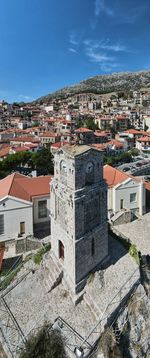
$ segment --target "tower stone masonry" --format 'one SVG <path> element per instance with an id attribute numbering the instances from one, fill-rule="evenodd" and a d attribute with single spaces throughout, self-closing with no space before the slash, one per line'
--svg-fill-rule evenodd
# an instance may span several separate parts
<path id="1" fill-rule="evenodd" d="M 107 187 L 103 177 L 103 167 L 102 152 L 88 146 L 82 145 L 67 145 L 56 151 L 54 158 L 54 177 L 51 182 L 51 237 L 52 251 L 58 261 L 59 259 L 63 266 L 64 276 L 64 280 L 74 295 L 81 291 L 85 284 L 88 276 L 94 269 L 108 257 L 108 241 L 107 218 Z"/>

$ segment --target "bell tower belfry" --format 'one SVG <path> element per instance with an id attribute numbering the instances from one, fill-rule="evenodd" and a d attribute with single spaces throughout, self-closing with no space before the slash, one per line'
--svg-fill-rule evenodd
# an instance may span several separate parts
<path id="1" fill-rule="evenodd" d="M 51 241 L 53 253 L 58 260 L 60 260 L 63 266 L 64 278 L 72 293 L 75 294 L 81 291 L 84 286 L 89 273 L 93 270 L 108 257 L 108 242 L 107 219 L 107 188 L 103 176 L 103 166 L 102 153 L 96 149 L 83 145 L 67 145 L 56 151 L 54 158 L 54 177 L 51 182 Z"/>

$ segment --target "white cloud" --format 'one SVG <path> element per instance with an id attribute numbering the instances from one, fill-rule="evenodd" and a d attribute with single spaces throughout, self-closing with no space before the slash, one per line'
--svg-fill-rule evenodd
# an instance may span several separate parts
<path id="1" fill-rule="evenodd" d="M 120 52 L 124 52 L 128 51 L 126 47 L 127 46 L 122 45 L 118 43 L 114 44 L 106 43 L 101 43 L 100 46 L 101 49 L 104 49 L 109 51 Z"/>
<path id="2" fill-rule="evenodd" d="M 78 46 L 78 42 L 76 36 L 74 32 L 72 32 L 69 36 L 69 43 L 74 46 Z"/>
<path id="3" fill-rule="evenodd" d="M 31 97 L 27 95 L 23 95 L 22 94 L 18 95 L 19 98 L 25 100 L 31 100 Z"/>
<path id="4" fill-rule="evenodd" d="M 72 48 L 69 48 L 69 51 L 73 53 L 77 53 L 76 49 Z"/>
<path id="5" fill-rule="evenodd" d="M 105 0 L 95 0 L 94 7 L 94 13 L 97 18 L 100 14 L 100 13 L 104 12 L 105 14 L 109 16 L 113 16 L 114 14 L 114 13 L 113 9 L 108 8 L 105 4 Z"/>
<path id="6" fill-rule="evenodd" d="M 112 42 L 108 39 L 104 40 L 97 41 L 99 40 L 93 40 L 87 39 L 83 41 L 85 47 L 89 47 L 93 49 L 100 49 L 109 51 L 118 52 L 130 52 L 125 45 L 124 45 L 120 43 L 110 43 Z"/>
<path id="7" fill-rule="evenodd" d="M 100 12 L 104 10 L 104 0 L 95 0 L 95 16 L 99 16 Z"/>
<path id="8" fill-rule="evenodd" d="M 123 66 L 118 63 L 118 60 L 116 56 L 119 52 L 123 51 L 127 51 L 126 47 L 124 45 L 117 43 L 115 44 L 111 43 L 109 39 L 103 40 L 97 40 L 85 39 L 83 42 L 84 48 L 84 52 L 90 62 L 93 62 L 98 64 L 100 68 L 103 72 L 112 72 L 114 68 L 115 70 Z"/>
<path id="9" fill-rule="evenodd" d="M 115 58 L 111 56 L 109 56 L 104 53 L 95 51 L 94 49 L 89 47 L 89 48 L 86 49 L 86 54 L 92 62 L 94 62 L 101 63 L 102 61 L 109 62 L 114 60 Z"/>

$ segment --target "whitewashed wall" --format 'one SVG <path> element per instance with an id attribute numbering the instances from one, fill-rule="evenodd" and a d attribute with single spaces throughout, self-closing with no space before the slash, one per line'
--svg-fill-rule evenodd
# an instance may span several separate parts
<path id="1" fill-rule="evenodd" d="M 128 210 L 135 211 L 141 215 L 145 214 L 145 189 L 143 183 L 139 183 L 131 179 L 131 180 L 125 182 L 113 188 L 108 189 L 108 210 L 112 210 L 114 214 L 120 211 L 120 200 L 123 199 L 124 201 L 124 208 Z M 130 202 L 130 194 L 133 194 L 131 193 L 136 193 L 136 201 L 134 202 Z"/>
<path id="2" fill-rule="evenodd" d="M 0 242 L 13 239 L 18 237 L 18 235 L 20 232 L 20 222 L 25 222 L 25 234 L 26 236 L 32 234 L 33 234 L 33 222 L 32 207 L 32 203 L 13 198 L 14 197 L 8 197 L 0 201 L 0 215 L 3 214 L 4 216 L 4 234 L 0 234 Z"/>

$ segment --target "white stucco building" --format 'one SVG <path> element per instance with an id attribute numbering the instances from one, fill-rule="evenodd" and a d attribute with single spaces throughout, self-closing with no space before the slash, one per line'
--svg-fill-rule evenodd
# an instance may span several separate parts
<path id="1" fill-rule="evenodd" d="M 17 173 L 13 173 L 0 181 L 0 247 L 4 247 L 8 249 L 6 249 L 5 256 L 15 256 L 15 243 L 16 239 L 23 238 L 33 234 L 34 230 L 39 230 L 41 226 L 43 227 L 50 224 L 50 220 L 49 216 L 50 212 L 50 184 L 51 176 L 44 176 L 35 178 L 31 178 Z"/>
<path id="2" fill-rule="evenodd" d="M 145 213 L 146 207 L 146 197 L 145 188 L 144 184 L 142 180 L 136 177 L 134 177 L 122 172 L 119 170 L 108 165 L 104 165 L 104 177 L 107 183 L 108 187 L 108 214 L 109 218 L 112 214 L 115 214 L 121 211 L 131 211 L 133 214 L 141 216 Z"/>

